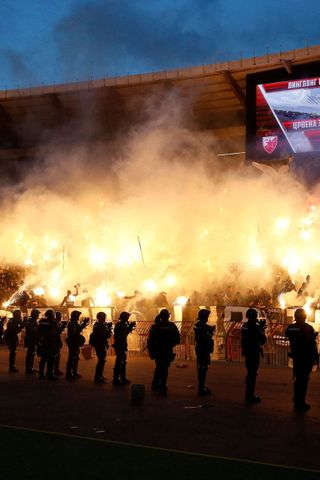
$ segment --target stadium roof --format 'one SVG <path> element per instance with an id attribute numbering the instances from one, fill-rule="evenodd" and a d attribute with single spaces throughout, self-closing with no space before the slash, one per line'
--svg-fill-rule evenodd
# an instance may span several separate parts
<path id="1" fill-rule="evenodd" d="M 224 140 L 232 141 L 234 152 L 244 150 L 245 135 L 246 79 L 248 74 L 283 68 L 290 71 L 292 65 L 298 65 L 315 61 L 320 59 L 320 46 L 313 46 L 302 49 L 239 60 L 174 70 L 149 73 L 47 86 L 21 88 L 0 91 L 0 159 L 21 159 L 30 157 L 35 149 L 50 138 L 50 133 L 70 124 L 80 127 L 83 118 L 87 118 L 88 122 L 94 122 L 101 137 L 106 138 L 116 128 L 120 128 L 124 121 L 129 122 L 136 114 L 146 98 L 156 92 L 175 90 L 181 95 L 189 100 L 190 112 L 201 128 L 213 130 L 220 143 L 220 150 L 224 151 Z"/>

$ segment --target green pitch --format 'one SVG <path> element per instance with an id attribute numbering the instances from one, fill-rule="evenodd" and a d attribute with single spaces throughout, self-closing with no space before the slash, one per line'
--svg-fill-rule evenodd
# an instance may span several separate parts
<path id="1" fill-rule="evenodd" d="M 189 480 L 216 479 L 249 480 L 253 479 L 266 480 L 314 480 L 320 477 L 320 472 L 278 466 L 232 459 L 222 458 L 119 443 L 96 439 L 22 429 L 2 426 L 0 430 L 0 478 L 4 480 L 66 480 L 94 480 L 98 479 L 127 480 L 145 479 L 156 480 Z"/>

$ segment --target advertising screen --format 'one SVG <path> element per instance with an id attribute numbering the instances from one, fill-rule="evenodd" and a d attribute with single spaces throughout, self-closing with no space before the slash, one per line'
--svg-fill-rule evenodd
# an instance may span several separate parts
<path id="1" fill-rule="evenodd" d="M 289 154 L 306 154 L 314 152 L 320 152 L 320 77 L 312 76 L 308 78 L 293 79 L 271 83 L 256 83 L 255 88 L 256 107 L 255 124 L 255 152 L 257 156 L 265 159 L 280 158 Z"/>

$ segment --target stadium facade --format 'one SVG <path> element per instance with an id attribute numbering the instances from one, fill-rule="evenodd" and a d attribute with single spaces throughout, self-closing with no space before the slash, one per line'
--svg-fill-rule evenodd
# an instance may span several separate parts
<path id="1" fill-rule="evenodd" d="M 26 87 L 0 91 L 0 158 L 2 167 L 14 169 L 20 162 L 32 159 L 36 150 L 48 141 L 56 131 L 63 131 L 64 126 L 72 125 L 89 140 L 109 140 L 115 132 L 140 117 L 145 99 L 155 93 L 175 91 L 188 100 L 189 109 L 186 113 L 199 129 L 211 131 L 216 140 L 216 153 L 220 155 L 233 154 L 235 161 L 245 158 L 246 147 L 247 99 L 247 79 L 248 75 L 277 71 L 282 71 L 289 76 L 294 68 L 316 62 L 320 59 L 320 45 L 307 48 L 245 59 L 188 68 L 111 78 L 36 87 Z M 95 125 L 94 129 L 83 132 L 83 118 L 87 118 L 88 122 Z"/>

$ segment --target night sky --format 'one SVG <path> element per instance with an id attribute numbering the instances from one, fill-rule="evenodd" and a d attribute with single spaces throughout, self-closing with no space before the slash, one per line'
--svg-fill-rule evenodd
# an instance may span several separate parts
<path id="1" fill-rule="evenodd" d="M 0 0 L 0 63 L 1 69 L 0 88 L 56 83 L 132 73 L 136 73 L 218 62 L 229 59 L 238 59 L 242 53 L 244 57 L 265 54 L 268 47 L 270 52 L 305 47 L 307 42 L 311 45 L 320 43 L 320 3 L 297 0 L 90 0 Z"/>

